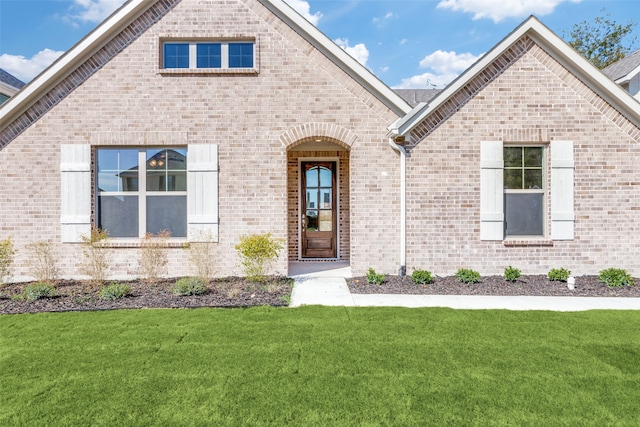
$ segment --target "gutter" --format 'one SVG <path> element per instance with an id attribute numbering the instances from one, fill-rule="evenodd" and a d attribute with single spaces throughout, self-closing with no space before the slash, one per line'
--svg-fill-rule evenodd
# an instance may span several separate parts
<path id="1" fill-rule="evenodd" d="M 401 198 L 400 205 L 401 205 L 400 222 L 400 265 L 398 273 L 401 277 L 406 275 L 406 152 L 405 148 L 395 142 L 395 138 L 389 135 L 389 145 L 400 154 L 400 164 L 401 186 L 400 194 Z"/>

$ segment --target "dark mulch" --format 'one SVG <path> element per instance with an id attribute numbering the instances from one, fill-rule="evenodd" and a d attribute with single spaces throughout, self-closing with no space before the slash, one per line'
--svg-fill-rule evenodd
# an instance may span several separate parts
<path id="1" fill-rule="evenodd" d="M 367 283 L 366 277 L 356 277 L 348 280 L 348 285 L 351 293 L 360 294 L 394 294 L 471 295 L 526 296 L 570 296 L 593 297 L 640 297 L 640 286 L 617 288 L 611 288 L 598 280 L 597 276 L 580 276 L 575 278 L 575 290 L 569 290 L 565 282 L 551 281 L 544 275 L 532 275 L 528 276 L 522 276 L 514 282 L 509 282 L 501 276 L 483 276 L 480 282 L 475 284 L 463 284 L 453 276 L 447 277 L 434 277 L 433 283 L 426 285 L 416 285 L 409 276 L 387 276 L 386 280 L 381 286 Z M 640 279 L 635 278 L 636 285 L 640 285 Z"/>
<path id="2" fill-rule="evenodd" d="M 29 283 L 10 284 L 0 288 L 0 314 L 95 310 L 155 308 L 235 307 L 264 306 L 287 306 L 290 300 L 293 280 L 285 277 L 273 277 L 264 283 L 247 282 L 244 278 L 232 277 L 212 281 L 206 294 L 197 296 L 179 296 L 172 293 L 176 279 L 164 279 L 151 284 L 140 281 L 124 281 L 118 282 L 129 285 L 132 289 L 132 295 L 113 301 L 99 299 L 99 287 L 85 282 L 68 280 L 56 282 L 56 296 L 32 301 L 21 301 L 15 299 Z"/>

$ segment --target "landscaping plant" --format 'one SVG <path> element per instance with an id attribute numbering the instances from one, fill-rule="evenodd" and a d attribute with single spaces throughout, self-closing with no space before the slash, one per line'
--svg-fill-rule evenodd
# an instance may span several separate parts
<path id="1" fill-rule="evenodd" d="M 367 282 L 370 284 L 380 285 L 385 282 L 386 278 L 386 275 L 376 273 L 374 269 L 373 268 L 369 268 L 369 269 L 366 276 Z"/>
<path id="2" fill-rule="evenodd" d="M 195 295 L 200 295 L 205 294 L 208 290 L 204 279 L 199 277 L 188 277 L 177 280 L 174 286 L 173 293 L 176 295 L 186 296 Z"/>
<path id="3" fill-rule="evenodd" d="M 38 241 L 26 245 L 30 253 L 28 264 L 31 274 L 40 282 L 53 283 L 59 278 L 59 270 L 57 266 L 57 255 L 54 251 L 53 242 L 49 241 Z"/>
<path id="4" fill-rule="evenodd" d="M 635 286 L 634 279 L 624 269 L 610 268 L 608 269 L 600 270 L 598 278 L 601 282 L 605 283 L 609 288 L 614 288 L 628 286 Z"/>
<path id="5" fill-rule="evenodd" d="M 455 276 L 460 282 L 468 284 L 474 284 L 480 282 L 480 274 L 474 270 L 461 268 L 455 273 Z"/>
<path id="6" fill-rule="evenodd" d="M 97 228 L 92 228 L 90 235 L 82 235 L 81 238 L 83 243 L 82 248 L 83 261 L 81 265 L 81 272 L 89 277 L 95 285 L 100 285 L 105 281 L 109 265 L 109 250 L 101 245 L 108 240 L 108 231 Z"/>
<path id="7" fill-rule="evenodd" d="M 23 291 L 22 296 L 26 301 L 33 301 L 38 300 L 44 298 L 49 298 L 55 296 L 55 288 L 51 285 L 47 283 L 35 283 L 25 287 Z"/>
<path id="8" fill-rule="evenodd" d="M 216 241 L 215 237 L 211 231 L 200 231 L 197 235 L 196 242 L 191 242 L 189 248 L 189 259 L 195 270 L 196 276 L 201 278 L 208 282 L 212 280 L 216 272 L 215 263 L 216 256 L 215 252 L 216 246 Z"/>
<path id="9" fill-rule="evenodd" d="M 558 269 L 554 268 L 549 271 L 547 277 L 548 275 L 549 280 L 554 281 L 561 281 L 566 282 L 569 277 L 570 277 L 571 273 L 571 271 L 563 268 Z"/>
<path id="10" fill-rule="evenodd" d="M 13 261 L 13 256 L 15 255 L 15 251 L 12 242 L 10 238 L 3 239 L 5 240 L 0 240 L 0 285 L 2 285 L 6 277 L 10 276 L 10 268 Z"/>
<path id="11" fill-rule="evenodd" d="M 265 234 L 254 234 L 240 237 L 240 241 L 235 247 L 240 258 L 241 266 L 245 275 L 248 280 L 256 282 L 261 282 L 265 280 L 283 247 L 282 241 L 273 237 L 270 232 Z"/>
<path id="12" fill-rule="evenodd" d="M 511 266 L 509 266 L 505 268 L 504 275 L 504 276 L 507 281 L 515 282 L 521 275 L 521 271 L 518 269 Z"/>
<path id="13" fill-rule="evenodd" d="M 139 263 L 140 270 L 144 279 L 150 283 L 156 282 L 162 275 L 166 273 L 166 269 L 168 262 L 168 252 L 167 241 L 170 237 L 170 231 L 163 230 L 155 235 L 151 233 L 146 233 L 141 246 L 141 253 Z"/>
<path id="14" fill-rule="evenodd" d="M 411 279 L 417 284 L 423 285 L 432 283 L 433 281 L 432 275 L 431 272 L 424 270 L 414 270 L 411 275 Z"/>
<path id="15" fill-rule="evenodd" d="M 120 283 L 113 283 L 103 287 L 100 291 L 99 295 L 100 299 L 105 300 L 114 300 L 123 298 L 132 294 L 132 288 L 128 285 Z"/>

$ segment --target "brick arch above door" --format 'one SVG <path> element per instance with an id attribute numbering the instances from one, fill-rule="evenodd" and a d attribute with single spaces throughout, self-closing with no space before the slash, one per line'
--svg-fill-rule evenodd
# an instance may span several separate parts
<path id="1" fill-rule="evenodd" d="M 358 136 L 350 130 L 333 123 L 306 123 L 290 129 L 279 136 L 279 138 L 285 149 L 289 150 L 300 144 L 317 138 L 337 144 L 349 150 L 357 140 Z"/>

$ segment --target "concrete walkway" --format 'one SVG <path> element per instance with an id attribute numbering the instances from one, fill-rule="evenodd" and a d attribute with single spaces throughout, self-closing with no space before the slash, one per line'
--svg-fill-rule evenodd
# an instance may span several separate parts
<path id="1" fill-rule="evenodd" d="M 640 298 L 590 297 L 498 296 L 422 295 L 372 294 L 350 294 L 345 278 L 351 277 L 348 263 L 327 263 L 301 262 L 290 264 L 290 276 L 295 280 L 290 306 L 297 307 L 304 305 L 375 307 L 387 306 L 396 307 L 447 307 L 457 309 L 496 309 L 519 310 L 579 311 L 599 309 L 622 310 L 640 310 Z"/>

